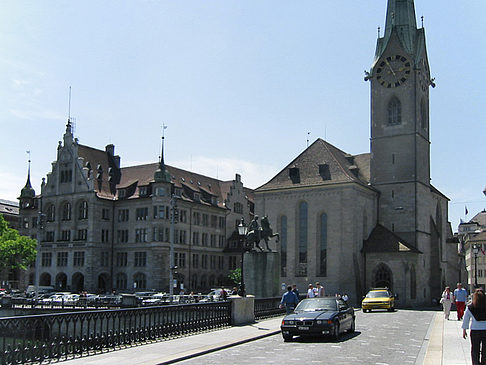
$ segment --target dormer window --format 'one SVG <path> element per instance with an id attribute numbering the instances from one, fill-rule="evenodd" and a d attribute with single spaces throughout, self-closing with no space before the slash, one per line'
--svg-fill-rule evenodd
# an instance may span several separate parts
<path id="1" fill-rule="evenodd" d="M 181 195 L 181 189 L 179 188 L 175 188 L 174 191 L 175 196 L 180 197 Z"/>
<path id="2" fill-rule="evenodd" d="M 329 166 L 328 164 L 319 164 L 319 174 L 322 178 L 324 180 L 331 180 L 331 176 Z"/>
<path id="3" fill-rule="evenodd" d="M 125 189 L 122 189 L 118 190 L 118 197 L 121 198 L 125 198 L 126 196 L 126 191 Z"/>
<path id="4" fill-rule="evenodd" d="M 145 186 L 139 188 L 139 195 L 142 197 L 144 197 L 148 195 L 148 188 Z"/>
<path id="5" fill-rule="evenodd" d="M 156 195 L 159 196 L 165 196 L 167 195 L 166 190 L 166 189 L 162 187 L 158 187 L 157 189 L 156 187 Z"/>
<path id="6" fill-rule="evenodd" d="M 293 184 L 294 183 L 300 183 L 300 173 L 299 168 L 293 167 L 291 168 L 289 168 L 289 176 Z"/>
<path id="7" fill-rule="evenodd" d="M 196 193 L 195 191 L 194 196 L 194 201 L 200 201 L 201 197 L 200 193 Z"/>

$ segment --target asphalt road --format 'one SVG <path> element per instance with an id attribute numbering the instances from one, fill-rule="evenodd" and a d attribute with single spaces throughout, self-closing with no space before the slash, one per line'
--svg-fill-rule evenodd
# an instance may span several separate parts
<path id="1" fill-rule="evenodd" d="M 384 311 L 377 311 L 369 313 L 356 312 L 356 332 L 352 334 L 343 334 L 339 342 L 334 342 L 328 339 L 294 337 L 293 342 L 284 342 L 280 334 L 205 355 L 181 362 L 180 364 L 264 364 L 326 364 L 341 365 L 357 364 L 392 365 L 415 364 L 420 352 L 430 324 L 435 312 L 429 311 L 399 310 L 391 313 Z"/>

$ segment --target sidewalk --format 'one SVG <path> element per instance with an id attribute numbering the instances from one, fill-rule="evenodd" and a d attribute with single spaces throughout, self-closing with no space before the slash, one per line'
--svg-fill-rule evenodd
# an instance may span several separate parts
<path id="1" fill-rule="evenodd" d="M 442 364 L 443 365 L 471 365 L 469 330 L 467 340 L 462 338 L 462 321 L 455 320 L 455 313 L 451 312 L 451 320 L 445 320 L 442 312 L 436 312 L 434 321 L 431 325 L 430 336 L 428 345 L 427 350 L 423 364 L 428 365 Z"/>
<path id="2" fill-rule="evenodd" d="M 82 357 L 64 362 L 70 365 L 104 365 L 108 364 L 125 365 L 146 365 L 167 364 L 229 347 L 272 335 L 280 332 L 280 325 L 282 317 L 278 317 L 257 322 L 249 325 L 232 327 L 210 332 L 149 344 L 131 347 L 126 349 L 108 352 L 102 354 Z"/>

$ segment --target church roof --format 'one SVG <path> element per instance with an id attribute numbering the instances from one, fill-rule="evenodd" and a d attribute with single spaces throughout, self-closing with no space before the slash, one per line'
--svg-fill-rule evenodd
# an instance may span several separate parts
<path id="1" fill-rule="evenodd" d="M 370 154 L 368 153 L 353 156 L 342 151 L 331 144 L 319 138 L 298 156 L 281 171 L 268 182 L 256 189 L 257 192 L 269 190 L 302 187 L 329 185 L 341 183 L 349 183 L 354 182 L 369 187 L 370 175 Z"/>
<path id="2" fill-rule="evenodd" d="M 393 232 L 389 230 L 385 227 L 379 224 L 377 224 L 371 233 L 367 240 L 365 240 L 362 251 L 368 253 L 393 253 L 402 252 L 423 253 L 415 247 L 404 240 Z"/>
<path id="3" fill-rule="evenodd" d="M 88 167 L 92 171 L 91 173 L 95 176 L 91 177 L 97 180 L 98 168 L 100 168 L 102 172 L 100 178 L 101 176 L 101 184 L 95 183 L 95 190 L 100 197 L 107 197 L 112 198 L 114 195 L 110 189 L 109 178 L 109 169 L 113 164 L 110 163 L 108 155 L 106 151 L 101 150 L 84 145 L 78 144 L 78 156 L 84 158 L 84 167 Z"/>

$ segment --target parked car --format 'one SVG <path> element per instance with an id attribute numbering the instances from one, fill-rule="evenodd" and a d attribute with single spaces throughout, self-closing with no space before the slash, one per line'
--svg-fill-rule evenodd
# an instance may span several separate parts
<path id="1" fill-rule="evenodd" d="M 373 309 L 386 309 L 392 313 L 395 309 L 395 300 L 398 299 L 398 296 L 393 294 L 388 288 L 375 288 L 370 290 L 362 300 L 362 308 L 363 312 L 369 312 Z"/>
<path id="2" fill-rule="evenodd" d="M 200 300 L 200 301 L 204 302 L 205 301 L 217 301 L 222 300 L 221 295 L 221 291 L 224 290 L 220 288 L 218 289 L 214 289 L 209 292 L 206 297 Z M 231 291 L 227 289 L 224 289 L 228 298 L 231 294 Z"/>
<path id="3" fill-rule="evenodd" d="M 72 293 L 66 292 L 58 292 L 54 294 L 53 294 L 48 297 L 41 300 L 41 303 L 44 304 L 58 305 L 62 304 L 65 296 L 70 294 Z"/>
<path id="4" fill-rule="evenodd" d="M 355 331 L 355 316 L 354 309 L 341 299 L 333 297 L 322 297 L 318 298 L 310 298 L 302 300 L 296 307 L 293 313 L 285 316 L 281 323 L 281 331 L 284 341 L 290 341 L 295 336 L 309 335 L 318 336 L 329 336 L 335 340 L 338 340 L 342 332 L 347 331 L 351 333 Z"/>

